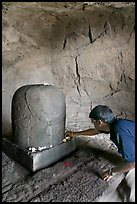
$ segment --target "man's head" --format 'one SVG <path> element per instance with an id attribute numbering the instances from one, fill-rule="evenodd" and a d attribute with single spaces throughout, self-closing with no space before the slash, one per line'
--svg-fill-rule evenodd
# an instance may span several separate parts
<path id="1" fill-rule="evenodd" d="M 89 118 L 91 118 L 91 120 L 97 130 L 101 131 L 102 129 L 102 131 L 107 130 L 107 126 L 108 128 L 110 123 L 111 124 L 114 121 L 115 117 L 112 111 L 108 106 L 103 105 L 99 105 L 95 107 L 91 110 L 91 111 L 89 115 Z"/>

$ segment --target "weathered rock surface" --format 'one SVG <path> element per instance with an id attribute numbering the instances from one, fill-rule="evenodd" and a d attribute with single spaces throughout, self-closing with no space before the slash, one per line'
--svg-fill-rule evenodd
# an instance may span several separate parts
<path id="1" fill-rule="evenodd" d="M 97 2 L 60 2 L 56 3 L 52 2 L 11 2 L 3 3 L 2 24 L 3 49 L 2 92 L 2 120 L 3 134 L 11 134 L 11 103 L 14 92 L 20 87 L 27 84 L 47 83 L 55 85 L 62 90 L 66 97 L 67 109 L 66 128 L 74 128 L 73 124 L 78 120 L 82 129 L 84 124 L 90 125 L 88 118 L 90 107 L 99 104 L 105 104 L 110 106 L 114 111 L 116 115 L 133 119 L 135 115 L 135 61 L 135 8 L 133 2 L 124 3 L 120 2 L 113 3 Z"/>

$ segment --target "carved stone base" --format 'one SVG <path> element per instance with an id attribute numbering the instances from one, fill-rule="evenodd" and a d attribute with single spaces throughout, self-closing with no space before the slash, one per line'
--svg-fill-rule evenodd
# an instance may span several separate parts
<path id="1" fill-rule="evenodd" d="M 21 148 L 21 147 L 15 144 L 9 140 L 5 138 L 2 139 L 3 150 L 7 155 L 13 159 L 26 168 L 34 172 L 40 169 L 47 167 L 56 162 L 62 158 L 66 156 L 76 149 L 76 145 L 73 140 L 61 144 L 54 147 L 50 149 L 37 152 L 30 152 L 29 150 Z"/>

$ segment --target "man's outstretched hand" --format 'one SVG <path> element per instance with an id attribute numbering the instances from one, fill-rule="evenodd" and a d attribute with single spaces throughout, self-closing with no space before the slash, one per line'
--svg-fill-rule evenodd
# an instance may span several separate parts
<path id="1" fill-rule="evenodd" d="M 74 133 L 72 131 L 68 131 L 63 135 L 66 137 L 74 138 L 72 137 L 74 137 Z"/>
<path id="2" fill-rule="evenodd" d="M 101 178 L 105 181 L 109 181 L 112 177 L 112 176 L 109 171 L 108 169 L 107 171 L 106 171 L 101 174 Z"/>

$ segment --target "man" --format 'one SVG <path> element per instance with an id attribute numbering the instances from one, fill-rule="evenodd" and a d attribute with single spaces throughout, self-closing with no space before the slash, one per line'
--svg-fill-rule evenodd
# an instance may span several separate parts
<path id="1" fill-rule="evenodd" d="M 90 136 L 99 134 L 100 133 L 110 133 L 110 140 L 114 142 L 118 149 L 118 151 L 122 156 L 125 162 L 120 165 L 114 167 L 102 173 L 101 178 L 106 181 L 110 181 L 109 180 L 113 175 L 113 174 L 118 172 L 121 173 L 128 173 L 130 170 L 135 168 L 135 122 L 131 120 L 119 118 L 119 119 L 115 117 L 111 109 L 108 107 L 104 105 L 98 105 L 92 109 L 89 115 L 89 118 L 91 118 L 91 122 L 93 123 L 95 128 L 89 129 L 82 131 L 76 132 L 68 131 L 65 133 L 65 137 L 70 137 L 72 138 L 81 135 L 85 136 L 86 135 Z"/>

